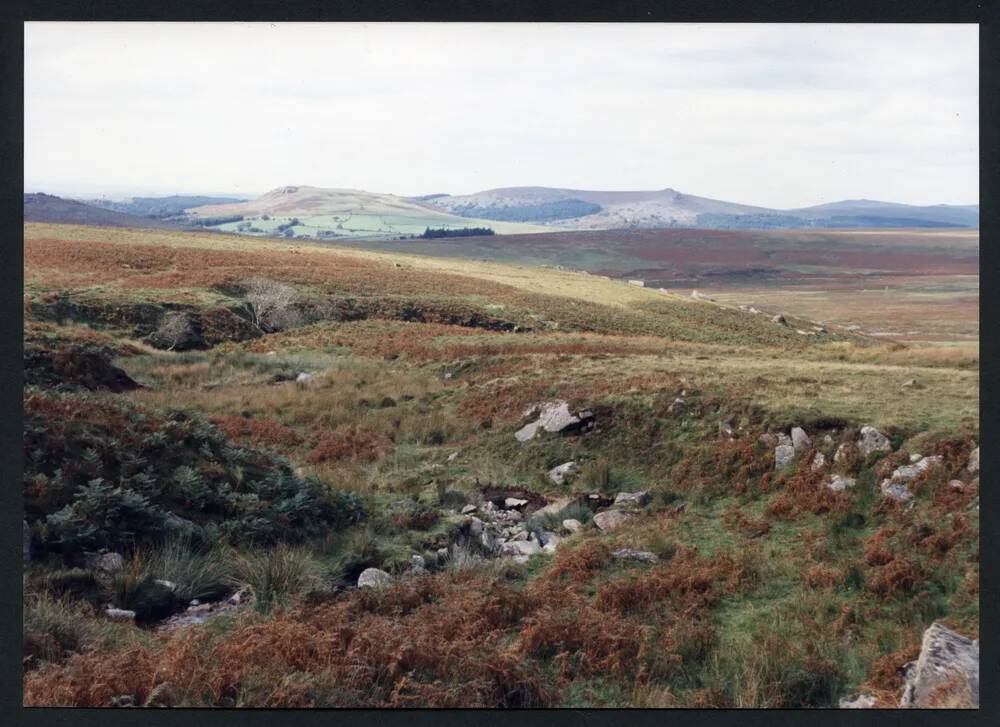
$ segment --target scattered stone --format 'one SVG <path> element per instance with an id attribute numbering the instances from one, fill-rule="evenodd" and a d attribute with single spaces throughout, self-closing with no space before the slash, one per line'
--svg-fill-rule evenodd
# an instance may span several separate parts
<path id="1" fill-rule="evenodd" d="M 952 489 L 959 491 L 964 490 L 965 485 L 961 480 L 953 479 L 949 481 L 948 486 Z"/>
<path id="2" fill-rule="evenodd" d="M 767 447 L 771 448 L 776 447 L 779 443 L 778 437 L 773 433 L 767 432 L 762 434 L 758 437 L 758 441 L 763 444 Z"/>
<path id="3" fill-rule="evenodd" d="M 448 372 L 444 373 L 443 377 L 445 380 L 449 380 L 453 378 L 454 375 L 453 372 Z"/>
<path id="4" fill-rule="evenodd" d="M 861 429 L 860 438 L 857 444 L 863 456 L 866 457 L 875 452 L 892 452 L 891 444 L 888 438 L 877 430 L 870 426 L 866 426 Z"/>
<path id="5" fill-rule="evenodd" d="M 555 533 L 548 531 L 543 531 L 539 537 L 539 541 L 545 551 L 550 552 L 554 551 L 558 547 L 562 540 L 562 537 Z"/>
<path id="6" fill-rule="evenodd" d="M 450 463 L 451 462 L 455 461 L 459 455 L 459 451 L 454 451 L 456 452 L 453 452 L 448 456 L 446 461 Z"/>
<path id="7" fill-rule="evenodd" d="M 906 388 L 918 389 L 924 387 L 915 379 L 910 379 L 903 383 L 901 387 Z"/>
<path id="8" fill-rule="evenodd" d="M 787 321 L 783 315 L 777 314 L 771 318 L 773 323 L 778 324 L 784 326 L 788 326 Z"/>
<path id="9" fill-rule="evenodd" d="M 774 449 L 775 469 L 781 469 L 790 463 L 795 458 L 795 450 L 793 446 L 789 444 L 780 444 Z"/>
<path id="10" fill-rule="evenodd" d="M 177 584 L 171 581 L 167 580 L 157 579 L 153 582 L 167 589 L 172 592 L 176 592 L 177 588 L 178 588 Z"/>
<path id="11" fill-rule="evenodd" d="M 307 384 L 312 380 L 312 375 L 308 373 L 304 372 L 300 372 L 295 379 L 296 383 L 301 384 Z"/>
<path id="12" fill-rule="evenodd" d="M 504 506 L 508 509 L 513 509 L 522 507 L 528 503 L 528 499 L 523 499 L 512 497 L 507 497 L 504 502 Z"/>
<path id="13" fill-rule="evenodd" d="M 791 438 L 793 446 L 796 452 L 800 452 L 807 451 L 811 446 L 811 439 L 801 427 L 794 427 L 791 431 Z"/>
<path id="14" fill-rule="evenodd" d="M 613 532 L 617 529 L 624 523 L 631 518 L 631 514 L 618 510 L 608 510 L 596 514 L 593 519 L 595 524 L 602 532 L 609 533 Z"/>
<path id="15" fill-rule="evenodd" d="M 875 707 L 876 700 L 874 696 L 866 694 L 861 694 L 852 700 L 845 697 L 840 699 L 839 704 L 839 708 L 844 709 L 871 709 Z"/>
<path id="16" fill-rule="evenodd" d="M 793 442 L 790 436 L 782 432 L 776 434 L 777 445 L 786 445 L 793 446 Z"/>
<path id="17" fill-rule="evenodd" d="M 414 574 L 421 574 L 426 572 L 426 561 L 420 554 L 413 554 L 411 557 L 411 561 L 410 572 Z"/>
<path id="18" fill-rule="evenodd" d="M 880 489 L 884 497 L 890 498 L 898 502 L 905 502 L 912 499 L 912 494 L 905 484 L 894 482 L 890 479 L 884 479 L 880 485 Z"/>
<path id="19" fill-rule="evenodd" d="M 363 588 L 367 587 L 376 588 L 381 588 L 390 585 L 392 581 L 392 577 L 385 571 L 375 568 L 367 568 L 359 575 L 357 583 L 357 588 Z"/>
<path id="20" fill-rule="evenodd" d="M 940 464 L 942 460 L 941 456 L 922 457 L 914 464 L 900 466 L 893 471 L 891 478 L 894 481 L 909 481 L 915 478 L 921 473 L 933 465 Z"/>
<path id="21" fill-rule="evenodd" d="M 109 618 L 116 621 L 134 621 L 136 616 L 136 612 L 132 610 L 113 608 L 109 608 L 105 610 L 105 615 Z"/>
<path id="22" fill-rule="evenodd" d="M 825 481 L 825 486 L 832 491 L 839 492 L 854 487 L 856 483 L 856 479 L 838 474 L 833 474 Z"/>
<path id="23" fill-rule="evenodd" d="M 570 518 L 572 519 L 566 519 L 562 521 L 562 527 L 567 531 L 571 533 L 576 533 L 581 531 L 585 528 L 579 520 Z"/>
<path id="24" fill-rule="evenodd" d="M 542 549 L 538 542 L 530 540 L 521 540 L 517 541 L 510 541 L 506 542 L 501 545 L 501 555 L 520 556 L 529 556 L 534 555 L 542 551 Z"/>
<path id="25" fill-rule="evenodd" d="M 821 452 L 816 451 L 814 455 L 810 467 L 812 472 L 817 472 L 824 468 L 826 464 L 826 460 L 825 455 Z"/>
<path id="26" fill-rule="evenodd" d="M 22 522 L 22 554 L 23 562 L 26 563 L 30 562 L 32 557 L 32 535 L 31 530 L 25 519 Z"/>
<path id="27" fill-rule="evenodd" d="M 900 706 L 920 708 L 930 706 L 928 699 L 940 685 L 956 680 L 963 681 L 972 707 L 979 708 L 979 640 L 970 640 L 936 622 L 925 631 L 918 659 L 904 667 L 906 675 Z"/>
<path id="28" fill-rule="evenodd" d="M 731 438 L 734 436 L 735 432 L 730 421 L 724 421 L 720 422 L 718 428 L 720 436 L 723 436 Z"/>
<path id="29" fill-rule="evenodd" d="M 122 555 L 117 553 L 110 552 L 108 553 L 85 553 L 84 558 L 85 566 L 87 569 L 105 572 L 113 572 L 122 570 L 124 567 L 124 559 Z"/>
<path id="30" fill-rule="evenodd" d="M 851 443 L 842 443 L 837 449 L 834 456 L 834 464 L 841 465 L 846 463 L 850 455 L 852 447 Z"/>
<path id="31" fill-rule="evenodd" d="M 969 460 L 967 465 L 967 469 L 970 473 L 974 474 L 979 472 L 980 448 L 977 446 L 970 454 Z"/>
<path id="32" fill-rule="evenodd" d="M 668 406 L 667 411 L 669 413 L 673 413 L 676 411 L 678 411 L 686 405 L 686 401 L 682 398 L 678 397 Z"/>
<path id="33" fill-rule="evenodd" d="M 614 501 L 614 506 L 625 507 L 642 507 L 650 502 L 650 496 L 648 491 L 639 491 L 635 492 L 620 492 L 616 494 Z"/>
<path id="34" fill-rule="evenodd" d="M 563 497 L 555 500 L 541 508 L 535 511 L 534 515 L 542 517 L 551 515 L 553 516 L 557 515 L 568 506 L 573 503 L 574 498 L 570 497 Z"/>
<path id="35" fill-rule="evenodd" d="M 548 473 L 549 480 L 558 485 L 563 485 L 577 473 L 579 469 L 575 461 L 570 461 L 551 469 Z"/>
<path id="36" fill-rule="evenodd" d="M 921 460 L 924 457 L 920 454 L 911 454 L 909 460 L 911 464 L 913 464 Z"/>
<path id="37" fill-rule="evenodd" d="M 467 523 L 467 530 L 470 535 L 476 537 L 480 536 L 484 530 L 484 525 L 483 521 L 476 517 L 473 516 L 468 518 Z"/>
<path id="38" fill-rule="evenodd" d="M 525 541 L 530 539 L 529 533 L 522 529 L 517 529 L 512 532 L 509 538 L 509 542 L 516 542 Z"/>
<path id="39" fill-rule="evenodd" d="M 657 555 L 648 551 L 642 551 L 629 548 L 624 548 L 612 551 L 612 557 L 617 560 L 629 560 L 647 563 L 656 563 L 658 559 Z"/>
<path id="40" fill-rule="evenodd" d="M 470 514 L 477 511 L 477 506 L 470 504 L 462 507 L 461 514 Z"/>
<path id="41" fill-rule="evenodd" d="M 825 327 L 817 325 L 813 325 L 815 326 L 812 326 L 813 331 L 817 332 L 818 333 L 823 334 L 827 333 L 827 329 Z"/>
<path id="42" fill-rule="evenodd" d="M 823 436 L 823 442 L 825 446 L 833 446 L 835 439 L 828 433 Z"/>
<path id="43" fill-rule="evenodd" d="M 438 563 L 442 563 L 446 562 L 449 558 L 449 549 L 446 547 L 441 547 L 436 550 L 436 554 Z"/>

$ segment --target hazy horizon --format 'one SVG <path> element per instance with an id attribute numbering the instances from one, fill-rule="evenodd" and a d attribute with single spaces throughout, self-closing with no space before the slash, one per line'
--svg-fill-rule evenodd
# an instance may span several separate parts
<path id="1" fill-rule="evenodd" d="M 437 193 L 465 194 L 498 187 L 535 186 L 604 190 L 676 189 L 682 193 L 785 210 L 852 198 L 912 204 L 978 204 L 978 28 L 974 25 L 923 25 L 459 24 L 35 23 L 25 25 L 25 190 L 79 196 L 206 194 L 252 197 L 286 184 L 355 189 L 409 196 Z"/>

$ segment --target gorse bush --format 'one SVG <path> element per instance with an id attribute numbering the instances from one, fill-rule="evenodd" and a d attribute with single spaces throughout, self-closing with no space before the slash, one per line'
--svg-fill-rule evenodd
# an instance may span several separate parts
<path id="1" fill-rule="evenodd" d="M 88 395 L 63 395 L 29 391 L 25 397 L 25 506 L 29 517 L 46 518 L 41 540 L 48 549 L 63 552 L 102 548 L 121 549 L 155 541 L 169 534 L 185 533 L 199 540 L 268 544 L 284 541 L 297 541 L 357 522 L 363 515 L 361 501 L 352 493 L 329 490 L 321 481 L 294 476 L 287 462 L 271 454 L 233 445 L 211 423 L 177 412 L 162 414 L 122 401 Z"/>

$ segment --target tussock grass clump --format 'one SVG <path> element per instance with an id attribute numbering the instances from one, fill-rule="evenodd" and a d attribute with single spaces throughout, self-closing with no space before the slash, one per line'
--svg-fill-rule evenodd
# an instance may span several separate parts
<path id="1" fill-rule="evenodd" d="M 280 545 L 272 550 L 254 550 L 234 555 L 235 575 L 232 580 L 234 586 L 248 586 L 253 596 L 254 608 L 263 613 L 288 606 L 296 596 L 303 594 L 309 587 L 317 583 L 319 568 L 311 553 L 304 549 Z"/>
<path id="2" fill-rule="evenodd" d="M 141 630 L 131 625 L 99 618 L 92 606 L 68 597 L 58 598 L 46 592 L 25 594 L 23 617 L 23 655 L 27 669 L 34 669 L 46 663 L 60 663 L 72 654 L 107 649 L 118 649 L 145 642 L 147 638 Z"/>
<path id="3" fill-rule="evenodd" d="M 175 538 L 144 554 L 148 570 L 159 579 L 169 581 L 176 585 L 176 596 L 183 602 L 194 600 L 208 600 L 220 597 L 229 589 L 234 570 L 232 553 L 216 548 L 195 545 L 189 538 Z"/>

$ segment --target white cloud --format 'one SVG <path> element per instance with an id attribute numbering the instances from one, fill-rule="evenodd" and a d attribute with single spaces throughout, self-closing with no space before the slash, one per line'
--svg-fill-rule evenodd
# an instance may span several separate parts
<path id="1" fill-rule="evenodd" d="M 791 208 L 853 196 L 919 203 L 968 203 L 978 201 L 978 28 L 952 25 L 599 25 L 27 23 L 25 33 L 25 182 L 58 191 L 74 187 L 171 192 L 262 192 L 285 183 L 353 187 L 404 194 L 473 192 L 488 187 L 530 184 L 597 189 L 672 188 L 750 204 Z"/>

